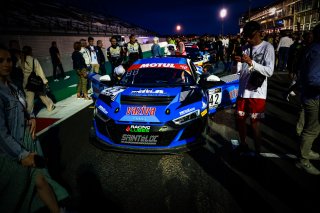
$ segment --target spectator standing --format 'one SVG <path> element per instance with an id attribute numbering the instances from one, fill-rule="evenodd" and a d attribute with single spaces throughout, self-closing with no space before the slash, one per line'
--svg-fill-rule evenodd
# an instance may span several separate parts
<path id="1" fill-rule="evenodd" d="M 224 66 L 225 69 L 227 65 L 226 64 L 224 56 L 224 47 L 221 37 L 218 37 L 217 35 L 216 40 L 216 44 L 215 42 L 216 47 L 217 55 L 216 59 L 215 68 L 218 68 L 219 67 L 219 63 L 220 61 L 223 62 Z"/>
<path id="2" fill-rule="evenodd" d="M 299 59 L 302 47 L 303 47 L 303 44 L 299 34 L 296 34 L 294 37 L 294 41 L 292 45 L 290 46 L 288 54 L 287 67 L 289 72 L 289 76 L 292 82 L 293 85 L 297 79 L 297 68 L 299 65 Z"/>
<path id="3" fill-rule="evenodd" d="M 181 56 L 186 56 L 185 44 L 184 43 L 180 37 L 177 37 L 176 40 L 176 45 L 177 43 L 176 50 L 177 48 L 176 55 Z"/>
<path id="4" fill-rule="evenodd" d="M 55 82 L 59 81 L 59 80 L 56 74 L 57 68 L 59 68 L 61 74 L 59 75 L 65 80 L 70 78 L 70 76 L 66 76 L 63 68 L 61 60 L 60 55 L 59 49 L 58 49 L 56 41 L 52 41 L 52 44 L 49 50 L 53 67 L 53 77 Z"/>
<path id="5" fill-rule="evenodd" d="M 103 46 L 103 42 L 102 40 L 98 40 L 97 43 L 97 47 L 96 45 L 98 52 L 98 62 L 100 66 L 101 75 L 106 75 L 106 69 L 105 64 L 106 60 L 105 55 L 106 50 Z"/>
<path id="6" fill-rule="evenodd" d="M 277 48 L 278 54 L 278 64 L 277 69 L 280 71 L 286 71 L 288 57 L 289 55 L 289 49 L 292 44 L 293 44 L 293 40 L 286 34 L 288 33 L 284 33 L 284 35 L 280 40 Z"/>
<path id="7" fill-rule="evenodd" d="M 77 94 L 77 98 L 81 98 L 82 97 L 86 100 L 90 100 L 89 95 L 88 97 L 87 80 L 87 76 L 88 68 L 84 58 L 81 52 L 82 44 L 79 42 L 75 42 L 74 45 L 74 52 L 72 53 L 73 67 L 73 68 L 76 72 L 78 76 Z"/>
<path id="8" fill-rule="evenodd" d="M 175 45 L 175 40 L 173 40 L 169 35 L 166 39 L 166 40 L 168 44 L 172 44 Z"/>
<path id="9" fill-rule="evenodd" d="M 260 23 L 252 21 L 246 23 L 243 29 L 244 36 L 249 44 L 243 48 L 243 56 L 235 56 L 235 60 L 242 63 L 241 69 L 239 72 L 240 76 L 239 81 L 239 92 L 236 104 L 236 118 L 240 139 L 240 145 L 238 149 L 241 153 L 249 150 L 246 138 L 246 118 L 250 116 L 250 125 L 253 131 L 254 144 L 256 153 L 260 153 L 261 149 L 260 119 L 264 118 L 265 104 L 267 93 L 267 77 L 272 76 L 274 69 L 275 54 L 273 46 L 269 43 L 261 40 L 261 32 Z M 256 84 L 256 82 L 260 77 L 260 85 Z"/>
<path id="10" fill-rule="evenodd" d="M 143 57 L 143 55 L 142 50 L 140 45 L 136 40 L 135 35 L 131 34 L 129 37 L 130 41 L 124 45 L 124 49 L 125 53 L 128 57 L 128 61 L 127 63 L 129 67 L 133 64 L 136 60 L 144 58 Z"/>
<path id="11" fill-rule="evenodd" d="M 0 47 L 0 139 L 0 190 L 1 194 L 0 205 L 0 212 L 35 212 L 45 206 L 49 209 L 51 213 L 59 213 L 60 211 L 57 201 L 67 198 L 69 193 L 50 177 L 46 169 L 42 169 L 36 168 L 35 156 L 41 155 L 42 151 L 39 145 L 39 141 L 34 140 L 35 136 L 36 121 L 33 116 L 28 113 L 26 109 L 26 101 L 23 94 L 15 85 L 10 82 L 9 77 L 12 67 L 12 63 L 10 53 L 4 47 Z"/>
<path id="12" fill-rule="evenodd" d="M 304 127 L 301 134 L 300 155 L 299 161 L 296 166 L 303 169 L 310 174 L 316 175 L 320 175 L 320 171 L 309 161 L 312 160 L 320 160 L 320 154 L 313 151 L 312 148 L 314 142 L 319 135 L 320 131 L 320 24 L 317 24 L 313 30 L 313 39 L 314 41 L 305 53 L 302 58 L 302 66 L 300 74 L 302 93 L 302 103 L 304 110 L 304 116 L 305 120 Z"/>
<path id="13" fill-rule="evenodd" d="M 164 53 L 166 56 L 175 55 L 176 49 L 175 41 L 170 37 L 169 36 L 166 38 L 167 44 L 167 46 L 165 48 Z"/>
<path id="14" fill-rule="evenodd" d="M 154 37 L 153 40 L 153 46 L 152 44 L 151 49 L 152 57 L 160 57 L 162 56 L 161 51 L 161 49 L 159 43 L 159 39 L 158 37 Z"/>
<path id="15" fill-rule="evenodd" d="M 87 72 L 91 72 L 92 69 L 91 56 L 90 50 L 86 47 L 88 47 L 87 45 L 87 41 L 85 39 L 82 39 L 80 40 L 81 44 L 81 48 L 80 52 L 82 53 L 82 57 L 84 58 L 87 68 Z M 91 83 L 90 81 L 86 79 L 87 81 L 87 91 L 88 89 L 91 94 L 93 92 L 91 88 Z"/>
<path id="16" fill-rule="evenodd" d="M 94 38 L 92 37 L 88 37 L 88 42 L 89 44 L 87 48 L 89 50 L 91 59 L 91 66 L 92 70 L 90 70 L 96 72 L 94 73 L 99 73 L 99 70 L 100 66 L 98 61 L 100 56 L 99 55 L 98 49 L 95 45 L 94 47 Z"/>
<path id="17" fill-rule="evenodd" d="M 81 43 L 81 47 L 80 54 L 81 52 L 83 59 L 84 57 L 85 63 L 86 65 L 88 70 L 91 70 L 92 66 L 91 68 L 91 60 L 90 51 L 86 48 L 87 46 L 87 41 L 85 39 L 81 39 L 80 41 Z"/>
<path id="18" fill-rule="evenodd" d="M 112 37 L 110 38 L 111 46 L 107 48 L 107 57 L 111 65 L 111 75 L 113 78 L 114 74 L 114 70 L 116 66 L 117 67 L 122 64 L 124 57 L 124 53 L 123 49 L 119 46 L 115 37 Z"/>
<path id="19" fill-rule="evenodd" d="M 29 46 L 24 46 L 22 49 L 22 55 L 21 66 L 24 75 L 23 86 L 26 95 L 27 105 L 27 109 L 28 113 L 29 113 L 33 112 L 34 102 L 34 98 L 36 94 L 36 93 L 32 91 L 28 91 L 26 88 L 27 82 L 28 84 L 28 79 L 32 71 L 34 70 L 37 76 L 40 76 L 43 82 L 43 84 L 47 86 L 48 82 L 40 64 L 38 60 L 32 56 L 32 48 Z M 46 91 L 42 91 L 44 92 L 37 92 L 37 93 L 49 112 L 55 109 L 55 106 L 52 100 L 46 95 Z"/>

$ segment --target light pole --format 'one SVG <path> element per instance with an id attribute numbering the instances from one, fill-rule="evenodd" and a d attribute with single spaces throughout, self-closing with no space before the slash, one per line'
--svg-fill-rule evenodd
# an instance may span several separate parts
<path id="1" fill-rule="evenodd" d="M 221 25 L 221 33 L 223 37 L 223 24 L 224 18 L 225 18 L 227 14 L 227 10 L 224 8 L 223 7 L 220 11 Z"/>

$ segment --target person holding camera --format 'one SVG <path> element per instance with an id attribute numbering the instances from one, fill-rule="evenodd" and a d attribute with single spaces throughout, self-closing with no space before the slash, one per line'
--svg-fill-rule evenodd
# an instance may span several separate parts
<path id="1" fill-rule="evenodd" d="M 264 118 L 265 105 L 267 94 L 267 77 L 272 77 L 274 70 L 275 55 L 274 48 L 270 43 L 262 40 L 262 34 L 260 24 L 255 21 L 251 21 L 246 23 L 243 29 L 243 36 L 247 43 L 243 48 L 242 54 L 235 56 L 235 60 L 242 63 L 240 71 L 238 98 L 236 104 L 236 118 L 240 139 L 240 145 L 237 149 L 241 152 L 245 152 L 249 151 L 248 145 L 246 139 L 246 118 L 250 117 L 251 122 L 250 122 L 253 132 L 254 144 L 256 153 L 259 154 L 261 150 L 260 119 Z"/>
<path id="2" fill-rule="evenodd" d="M 27 109 L 27 102 L 25 98 L 24 93 L 20 90 L 11 82 L 9 77 L 12 70 L 12 60 L 9 52 L 5 47 L 0 45 L 0 175 L 0 212 L 34 212 L 46 206 L 52 213 L 56 213 L 60 212 L 58 201 L 67 198 L 68 194 L 65 189 L 52 179 L 45 168 L 45 159 L 41 156 L 42 152 L 39 141 L 35 140 L 36 121 L 33 115 L 30 115 Z"/>

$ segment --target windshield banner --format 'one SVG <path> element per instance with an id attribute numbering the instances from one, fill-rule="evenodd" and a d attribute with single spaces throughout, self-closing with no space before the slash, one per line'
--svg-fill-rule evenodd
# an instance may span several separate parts
<path id="1" fill-rule="evenodd" d="M 128 70 L 128 71 L 140 69 L 147 68 L 170 68 L 179 69 L 187 71 L 190 71 L 189 67 L 185 64 L 181 64 L 165 63 L 149 63 L 145 64 L 133 64 Z"/>

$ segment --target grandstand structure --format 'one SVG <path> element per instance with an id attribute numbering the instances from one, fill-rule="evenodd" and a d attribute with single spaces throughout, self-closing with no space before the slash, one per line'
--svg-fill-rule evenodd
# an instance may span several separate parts
<path id="1" fill-rule="evenodd" d="M 44 1 L 30 0 L 26 1 L 20 0 L 6 0 L 5 4 L 0 7 L 0 34 L 49 35 L 98 35 L 102 36 L 123 35 L 135 34 L 141 36 L 154 36 L 156 33 L 107 14 L 99 14 L 87 11 L 71 6 L 64 5 L 60 3 L 56 3 L 52 1 Z"/>

